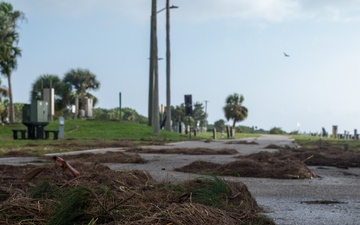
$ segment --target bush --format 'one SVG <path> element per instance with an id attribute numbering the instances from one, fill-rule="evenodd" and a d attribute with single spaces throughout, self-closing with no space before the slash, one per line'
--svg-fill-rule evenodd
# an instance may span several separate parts
<path id="1" fill-rule="evenodd" d="M 283 129 L 276 127 L 272 127 L 274 128 L 270 129 L 269 133 L 272 134 L 286 134 L 286 132 L 282 130 Z"/>

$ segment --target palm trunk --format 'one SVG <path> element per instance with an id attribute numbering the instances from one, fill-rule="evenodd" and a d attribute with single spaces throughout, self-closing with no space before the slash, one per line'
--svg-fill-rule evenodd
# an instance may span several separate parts
<path id="1" fill-rule="evenodd" d="M 236 127 L 235 129 L 236 123 L 235 119 L 233 122 L 232 131 L 233 129 L 232 133 L 234 137 L 235 135 L 235 131 Z"/>
<path id="2" fill-rule="evenodd" d="M 11 73 L 7 74 L 8 84 L 9 100 L 10 106 L 10 116 L 9 120 L 10 118 L 10 123 L 14 123 L 15 119 L 15 115 L 14 108 L 12 92 L 12 91 L 11 74 L 9 74 Z"/>

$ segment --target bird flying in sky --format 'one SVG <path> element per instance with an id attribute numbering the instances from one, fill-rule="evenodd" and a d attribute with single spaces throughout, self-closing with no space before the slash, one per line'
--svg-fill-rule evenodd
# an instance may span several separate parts
<path id="1" fill-rule="evenodd" d="M 290 55 L 288 55 L 288 54 L 284 52 L 284 56 L 286 57 L 290 57 Z"/>

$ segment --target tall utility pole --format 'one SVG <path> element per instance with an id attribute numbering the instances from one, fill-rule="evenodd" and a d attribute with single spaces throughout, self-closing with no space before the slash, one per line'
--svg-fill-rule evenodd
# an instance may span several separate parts
<path id="1" fill-rule="evenodd" d="M 208 100 L 204 100 L 205 104 L 205 113 L 207 116 L 207 104 L 209 101 Z"/>
<path id="2" fill-rule="evenodd" d="M 207 111 L 207 103 L 210 101 L 206 100 L 204 101 L 205 103 L 205 107 L 206 121 L 204 122 L 207 124 L 205 124 L 207 128 L 208 123 L 207 118 L 208 118 Z"/>
<path id="3" fill-rule="evenodd" d="M 165 8 L 156 11 L 156 0 L 152 0 L 151 26 L 150 33 L 150 47 L 149 80 L 149 87 L 148 120 L 148 125 L 157 127 L 159 123 L 159 130 L 160 128 L 160 123 L 159 121 L 155 124 L 154 120 L 159 120 L 159 115 L 158 104 L 159 103 L 158 96 L 159 89 L 158 80 L 158 60 L 161 60 L 163 58 L 158 58 L 157 43 L 157 22 L 156 15 L 164 10 L 168 11 L 167 12 L 166 21 L 166 34 L 167 32 L 166 41 L 166 78 L 166 85 L 167 107 L 167 111 L 165 129 L 171 131 L 171 112 L 170 89 L 170 37 L 169 33 L 170 27 L 169 19 L 170 15 L 169 13 L 170 9 L 178 8 L 178 6 L 169 6 L 169 0 L 167 0 Z M 158 131 L 154 133 L 159 133 Z"/>
<path id="4" fill-rule="evenodd" d="M 122 101 L 122 95 L 120 91 L 119 94 L 119 120 L 121 123 L 121 112 L 122 108 L 121 106 L 122 104 L 121 105 Z"/>
<path id="5" fill-rule="evenodd" d="M 170 131 L 171 131 L 171 100 L 170 81 L 170 32 L 170 5 L 169 1 L 171 0 L 166 0 L 166 117 L 165 130 Z"/>
<path id="6" fill-rule="evenodd" d="M 148 110 L 148 126 L 151 126 L 152 124 L 152 120 L 153 102 L 153 94 L 154 86 L 153 88 L 154 82 L 154 78 L 153 59 L 153 55 L 152 57 L 153 51 L 153 17 L 152 13 L 150 19 L 151 17 L 150 24 L 151 22 L 150 29 L 150 47 L 149 66 L 149 83 Z"/>
<path id="7" fill-rule="evenodd" d="M 154 77 L 153 81 L 154 81 L 153 89 L 152 114 L 152 118 L 153 134 L 155 135 L 159 135 L 160 133 L 159 111 L 159 89 L 158 80 L 159 82 L 158 75 L 158 65 L 157 36 L 157 4 L 157 0 L 152 0 L 151 26 L 152 41 L 151 46 L 152 51 L 151 55 L 150 60 L 152 64 L 153 71 L 150 71 L 150 73 L 153 73 Z"/>

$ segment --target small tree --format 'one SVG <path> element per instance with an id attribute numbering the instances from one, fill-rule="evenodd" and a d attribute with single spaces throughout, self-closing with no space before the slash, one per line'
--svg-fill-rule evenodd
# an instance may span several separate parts
<path id="1" fill-rule="evenodd" d="M 270 129 L 269 133 L 272 134 L 285 134 L 287 133 L 280 128 L 278 127 L 274 127 Z"/>
<path id="2" fill-rule="evenodd" d="M 196 122 L 199 122 L 199 126 L 201 127 L 205 125 L 206 124 L 206 120 L 207 116 L 204 110 L 204 106 L 203 103 L 196 102 L 194 105 L 193 113 L 193 117 Z M 197 129 L 197 123 L 196 123 L 194 125 Z"/>
<path id="3" fill-rule="evenodd" d="M 324 137 L 328 137 L 328 133 L 324 127 L 322 127 L 322 136 Z"/>
<path id="4" fill-rule="evenodd" d="M 182 104 L 174 107 L 172 107 L 172 115 L 173 123 L 184 122 L 185 120 L 185 106 L 183 102 Z"/>
<path id="5" fill-rule="evenodd" d="M 190 129 L 194 127 L 195 121 L 193 118 L 194 117 L 188 116 L 186 116 L 184 120 L 184 123 L 186 127 L 190 126 Z"/>
<path id="6" fill-rule="evenodd" d="M 224 108 L 225 116 L 228 121 L 231 119 L 233 120 L 233 125 L 232 127 L 235 132 L 235 126 L 237 122 L 240 122 L 244 120 L 248 115 L 248 109 L 244 106 L 243 105 L 244 98 L 243 95 L 241 95 L 234 93 L 233 95 L 229 95 L 226 99 L 226 104 Z"/>
<path id="7" fill-rule="evenodd" d="M 225 120 L 221 119 L 217 121 L 214 123 L 214 129 L 215 127 L 217 131 L 224 131 L 225 129 Z"/>

